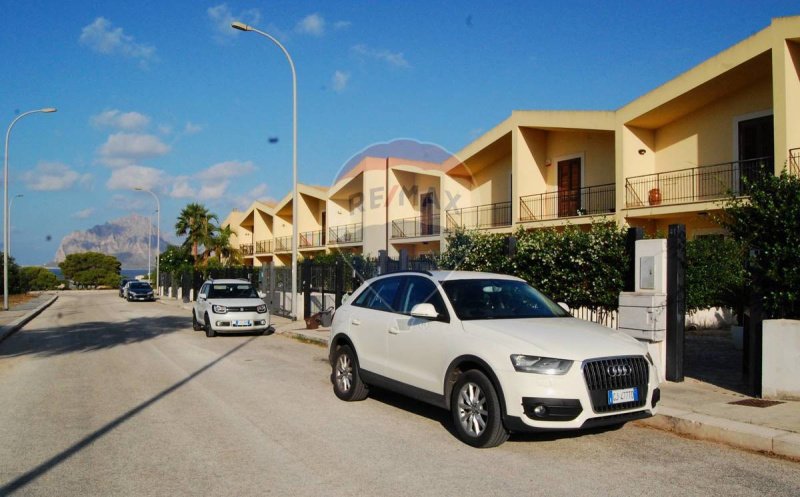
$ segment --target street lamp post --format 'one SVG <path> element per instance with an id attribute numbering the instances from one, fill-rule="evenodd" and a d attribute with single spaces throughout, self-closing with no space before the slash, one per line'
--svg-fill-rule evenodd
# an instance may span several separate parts
<path id="1" fill-rule="evenodd" d="M 160 282 L 159 278 L 160 258 L 160 203 L 158 198 L 156 194 L 149 190 L 142 187 L 137 187 L 133 189 L 136 191 L 143 191 L 151 194 L 155 200 L 157 207 L 156 211 L 157 215 L 157 239 L 156 262 L 156 293 L 160 295 Z"/>
<path id="2" fill-rule="evenodd" d="M 9 215 L 8 182 L 8 162 L 9 140 L 11 131 L 16 122 L 22 118 L 33 113 L 51 113 L 56 112 L 57 108 L 43 108 L 25 112 L 16 117 L 11 123 L 7 130 L 5 141 L 4 172 L 4 220 L 3 224 L 4 234 L 3 240 L 4 246 L 3 250 L 4 254 L 3 260 L 4 264 L 3 271 L 3 309 L 8 311 L 8 261 L 9 231 L 8 227 L 10 222 Z"/>
<path id="3" fill-rule="evenodd" d="M 292 297 L 291 302 L 292 304 L 291 315 L 292 320 L 297 320 L 297 270 L 298 248 L 298 202 L 297 179 L 297 81 L 295 67 L 292 58 L 284 46 L 275 38 L 269 34 L 238 21 L 231 24 L 232 28 L 243 31 L 251 31 L 266 37 L 281 49 L 288 61 L 291 69 L 292 77 L 293 101 L 293 177 L 292 200 L 292 236 L 291 287 Z"/>
<path id="4" fill-rule="evenodd" d="M 20 198 L 24 196 L 23 194 L 17 194 L 9 200 L 9 227 L 8 242 L 8 246 L 6 250 L 11 258 L 11 242 L 12 222 L 11 224 L 12 216 L 11 218 L 13 202 L 15 198 Z"/>

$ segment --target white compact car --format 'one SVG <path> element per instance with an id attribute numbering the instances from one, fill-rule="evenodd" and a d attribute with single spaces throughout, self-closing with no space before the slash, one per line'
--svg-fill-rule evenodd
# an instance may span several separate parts
<path id="1" fill-rule="evenodd" d="M 393 273 L 366 281 L 335 313 L 331 330 L 329 355 L 334 393 L 344 401 L 364 400 L 371 385 L 387 388 L 451 411 L 456 433 L 463 442 L 476 447 L 491 447 L 503 443 L 511 432 L 576 429 L 624 423 L 654 415 L 660 396 L 657 371 L 645 345 L 623 333 L 574 317 L 519 278 L 491 273 L 438 271 Z"/>
<path id="2" fill-rule="evenodd" d="M 267 306 L 249 281 L 236 279 L 221 279 L 205 281 L 200 290 L 192 311 L 193 330 L 205 330 L 206 336 L 213 337 L 220 333 L 239 333 L 248 332 L 271 333 L 273 329 L 270 325 L 270 320 Z"/>

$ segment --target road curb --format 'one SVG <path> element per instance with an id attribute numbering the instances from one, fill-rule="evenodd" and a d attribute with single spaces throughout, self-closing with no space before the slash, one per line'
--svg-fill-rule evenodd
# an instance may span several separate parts
<path id="1" fill-rule="evenodd" d="M 55 295 L 46 302 L 40 305 L 26 314 L 18 318 L 7 325 L 0 327 L 0 341 L 4 341 L 3 340 L 17 331 L 34 318 L 58 299 L 58 295 Z"/>
<path id="2" fill-rule="evenodd" d="M 668 407 L 660 405 L 659 413 L 654 417 L 636 421 L 636 423 L 654 428 L 673 432 L 701 440 L 719 442 L 739 448 L 796 459 L 800 459 L 800 434 L 772 428 L 715 417 Z"/>
<path id="3" fill-rule="evenodd" d="M 286 330 L 276 329 L 276 334 L 287 336 L 327 347 L 328 345 L 328 339 L 320 337 L 312 336 L 304 333 L 291 330 Z"/>

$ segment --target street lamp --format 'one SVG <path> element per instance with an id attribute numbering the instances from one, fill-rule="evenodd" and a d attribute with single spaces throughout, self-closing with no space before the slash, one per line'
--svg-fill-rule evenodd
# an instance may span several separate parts
<path id="1" fill-rule="evenodd" d="M 237 21 L 231 24 L 232 28 L 243 31 L 251 31 L 259 34 L 267 38 L 280 48 L 288 60 L 291 69 L 292 77 L 293 99 L 293 164 L 292 213 L 292 235 L 291 288 L 292 296 L 291 301 L 292 305 L 291 316 L 293 320 L 297 320 L 297 270 L 298 248 L 298 203 L 297 180 L 297 81 L 295 67 L 292 58 L 286 49 L 277 39 L 270 35 L 253 27 Z"/>
<path id="2" fill-rule="evenodd" d="M 55 108 L 44 108 L 25 112 L 19 115 L 12 121 L 7 130 L 5 141 L 4 176 L 4 216 L 3 227 L 4 235 L 3 239 L 4 247 L 3 251 L 4 255 L 3 260 L 4 264 L 3 271 L 3 306 L 4 310 L 8 310 L 8 271 L 9 223 L 8 174 L 8 160 L 9 140 L 11 131 L 14 125 L 17 121 L 26 116 L 35 113 L 52 113 L 58 110 Z"/>
<path id="3" fill-rule="evenodd" d="M 12 217 L 11 216 L 12 212 L 13 200 L 16 198 L 20 198 L 24 196 L 23 194 L 17 194 L 9 200 L 9 227 L 8 242 L 8 246 L 6 250 L 11 258 L 11 239 L 12 225 L 11 221 Z"/>
<path id="4" fill-rule="evenodd" d="M 157 205 L 156 214 L 157 212 L 157 239 L 156 262 L 156 293 L 160 295 L 160 282 L 159 278 L 160 258 L 160 203 L 158 198 L 155 193 L 149 190 L 142 187 L 135 187 L 134 190 L 137 191 L 143 191 L 151 194 L 155 200 Z"/>

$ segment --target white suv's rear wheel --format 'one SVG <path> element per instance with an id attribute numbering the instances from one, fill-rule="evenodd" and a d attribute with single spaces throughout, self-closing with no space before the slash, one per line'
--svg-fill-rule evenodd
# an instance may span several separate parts
<path id="1" fill-rule="evenodd" d="M 491 382 L 482 372 L 475 370 L 470 370 L 460 376 L 455 384 L 451 404 L 451 411 L 457 435 L 464 442 L 474 447 L 485 448 L 497 446 L 506 441 L 509 435 L 502 423 L 500 403 L 494 387 Z"/>

